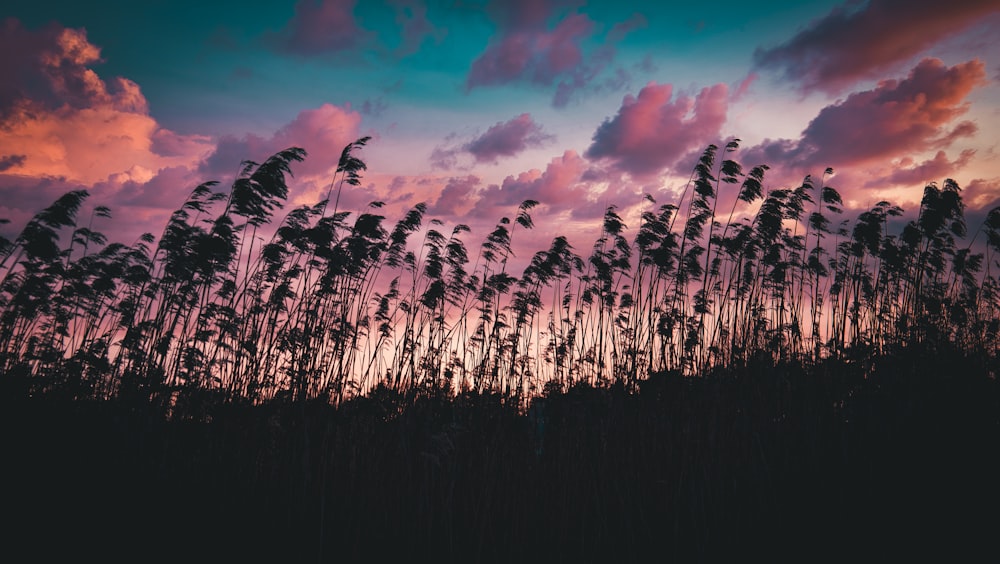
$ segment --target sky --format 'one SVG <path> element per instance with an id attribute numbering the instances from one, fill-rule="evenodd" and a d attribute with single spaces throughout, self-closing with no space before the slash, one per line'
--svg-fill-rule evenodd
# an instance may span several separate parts
<path id="1" fill-rule="evenodd" d="M 716 1 L 712 2 L 381 0 L 70 2 L 13 1 L 0 14 L 0 217 L 0 234 L 16 234 L 30 216 L 70 189 L 88 189 L 90 206 L 107 205 L 114 218 L 94 227 L 125 244 L 146 230 L 158 236 L 166 219 L 198 184 L 213 179 L 228 187 L 244 159 L 259 162 L 290 146 L 306 149 L 306 160 L 293 164 L 289 208 L 325 198 L 343 146 L 365 135 L 373 139 L 356 154 L 369 165 L 359 186 L 345 188 L 340 208 L 359 211 L 379 200 L 390 218 L 422 201 L 444 225 L 468 224 L 479 239 L 526 199 L 538 200 L 533 233 L 514 236 L 516 244 L 540 250 L 559 233 L 584 250 L 597 238 L 604 209 L 614 204 L 632 228 L 648 194 L 659 204 L 676 203 L 703 149 L 739 139 L 740 148 L 727 156 L 749 167 L 768 164 L 765 189 L 797 186 L 808 173 L 819 178 L 829 166 L 835 174 L 822 180 L 842 193 L 849 218 L 884 199 L 915 213 L 925 184 L 952 178 L 961 186 L 971 219 L 1000 203 L 1000 6 L 997 0 Z"/>

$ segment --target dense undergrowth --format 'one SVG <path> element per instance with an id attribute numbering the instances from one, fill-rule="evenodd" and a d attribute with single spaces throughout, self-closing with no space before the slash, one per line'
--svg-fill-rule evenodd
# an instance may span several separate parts
<path id="1" fill-rule="evenodd" d="M 42 558 L 92 554 L 101 557 L 206 560 L 519 562 L 670 561 L 879 561 L 911 558 L 972 561 L 993 551 L 1000 498 L 1000 389 L 983 360 L 941 351 L 898 350 L 867 364 L 828 360 L 810 365 L 756 362 L 738 371 L 721 370 L 699 379 L 663 372 L 643 382 L 638 392 L 580 384 L 536 398 L 527 411 L 501 394 L 422 388 L 400 392 L 384 387 L 334 406 L 322 401 L 244 406 L 216 403 L 201 421 L 169 421 L 119 400 L 65 403 L 4 393 L 5 511 L 16 519 L 4 529 L 13 547 L 27 546 Z"/>
<path id="2" fill-rule="evenodd" d="M 959 185 L 928 185 L 912 220 L 887 201 L 845 222 L 838 191 L 809 176 L 798 187 L 764 190 L 766 165 L 744 170 L 731 156 L 739 144 L 707 147 L 677 204 L 649 203 L 632 238 L 616 207 L 609 207 L 590 255 L 582 257 L 563 236 L 532 256 L 518 276 L 511 272 L 513 238 L 533 226 L 530 200 L 499 221 L 475 253 L 465 247 L 466 225 L 446 226 L 418 205 L 389 227 L 378 202 L 358 215 L 338 209 L 342 184 L 357 184 L 366 165 L 354 154 L 368 139 L 346 146 L 326 200 L 270 221 L 289 195 L 286 178 L 305 152 L 291 147 L 260 164 L 247 162 L 228 193 L 209 183 L 198 186 L 157 237 L 145 235 L 132 245 L 109 243 L 97 228 L 111 213 L 100 206 L 79 220 L 88 194 L 71 191 L 30 220 L 17 237 L 0 240 L 0 407 L 8 546 L 27 548 L 39 556 L 151 556 L 156 559 L 528 561 L 758 560 L 831 561 L 933 557 L 961 560 L 988 548 L 1000 519 L 1000 391 L 996 379 L 999 324 L 995 253 L 1000 247 L 1000 209 L 968 237 Z"/>

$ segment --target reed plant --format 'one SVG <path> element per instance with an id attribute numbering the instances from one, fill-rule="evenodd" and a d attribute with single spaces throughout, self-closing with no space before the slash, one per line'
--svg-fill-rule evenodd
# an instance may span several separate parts
<path id="1" fill-rule="evenodd" d="M 677 202 L 660 204 L 648 195 L 632 233 L 615 205 L 607 207 L 594 243 L 586 257 L 563 235 L 521 262 L 513 263 L 513 240 L 534 227 L 531 212 L 539 203 L 528 199 L 498 221 L 475 251 L 466 244 L 470 226 L 427 217 L 427 204 L 416 204 L 391 224 L 378 200 L 358 212 L 340 209 L 342 187 L 359 184 L 366 165 L 357 153 L 370 141 L 366 136 L 344 147 L 325 200 L 285 211 L 294 164 L 307 157 L 303 148 L 288 148 L 260 163 L 243 161 L 229 191 L 210 181 L 195 187 L 158 235 L 144 234 L 131 244 L 109 243 L 99 229 L 113 218 L 102 205 L 84 213 L 88 192 L 70 191 L 31 218 L 15 238 L 0 240 L 0 370 L 5 378 L 23 378 L 35 391 L 88 399 L 131 398 L 172 410 L 181 402 L 261 403 L 320 399 L 335 404 L 382 386 L 401 392 L 426 386 L 501 394 L 523 403 L 549 387 L 622 384 L 630 390 L 654 374 L 676 371 L 689 377 L 763 361 L 816 363 L 830 358 L 863 360 L 899 347 L 955 347 L 970 354 L 995 355 L 1000 334 L 995 256 L 1000 246 L 1000 208 L 991 211 L 968 239 L 960 186 L 951 179 L 925 186 L 920 207 L 908 222 L 902 208 L 882 201 L 852 219 L 841 219 L 845 206 L 837 190 L 827 185 L 832 169 L 793 187 L 767 188 L 767 164 L 744 168 L 735 158 L 740 140 L 705 148 Z"/>

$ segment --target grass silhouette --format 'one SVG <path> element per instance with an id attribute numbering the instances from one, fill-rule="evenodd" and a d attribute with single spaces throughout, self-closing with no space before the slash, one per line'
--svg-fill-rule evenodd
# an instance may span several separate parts
<path id="1" fill-rule="evenodd" d="M 157 237 L 145 234 L 132 244 L 110 243 L 96 228 L 112 211 L 98 206 L 81 222 L 87 192 L 71 191 L 34 216 L 13 240 L 0 239 L 0 399 L 5 425 L 8 539 L 44 556 L 154 552 L 165 557 L 383 560 L 418 557 L 452 561 L 714 560 L 747 557 L 775 560 L 970 556 L 987 547 L 997 524 L 1000 417 L 995 253 L 1000 247 L 1000 209 L 991 210 L 968 242 L 960 187 L 953 180 L 927 186 L 915 218 L 901 225 L 904 210 L 882 201 L 848 222 L 837 190 L 809 176 L 797 187 L 764 190 L 767 165 L 745 169 L 731 157 L 740 141 L 706 148 L 677 204 L 659 204 L 650 197 L 632 238 L 616 206 L 608 207 L 590 255 L 582 257 L 563 235 L 532 256 L 519 276 L 510 271 L 512 240 L 533 227 L 531 199 L 500 220 L 474 252 L 463 241 L 470 227 L 426 218 L 427 206 L 418 204 L 390 225 L 378 201 L 356 214 L 339 209 L 341 188 L 360 183 L 365 137 L 345 147 L 325 201 L 292 209 L 273 224 L 289 193 L 287 179 L 306 151 L 290 147 L 261 163 L 244 162 L 228 193 L 210 181 L 196 187 Z M 723 224 L 718 208 L 724 191 L 733 204 Z M 741 201 L 753 214 L 736 216 Z"/>

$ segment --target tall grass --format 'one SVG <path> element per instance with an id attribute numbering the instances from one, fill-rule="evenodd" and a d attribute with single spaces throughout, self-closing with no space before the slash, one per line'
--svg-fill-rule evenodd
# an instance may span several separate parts
<path id="1" fill-rule="evenodd" d="M 392 223 L 380 213 L 381 201 L 357 213 L 340 209 L 342 185 L 357 185 L 367 166 L 355 153 L 370 140 L 364 137 L 344 148 L 326 200 L 284 212 L 293 165 L 307 157 L 304 149 L 288 148 L 260 163 L 245 161 L 228 192 L 211 181 L 195 187 L 158 235 L 145 234 L 131 244 L 109 243 L 99 229 L 112 213 L 102 206 L 82 215 L 88 192 L 70 191 L 30 219 L 14 240 L 0 239 L 0 373 L 37 391 L 86 398 L 129 398 L 169 405 L 206 397 L 223 402 L 322 399 L 336 404 L 380 385 L 398 391 L 430 386 L 524 398 L 577 383 L 635 385 L 655 373 L 674 371 L 689 375 L 755 363 L 818 362 L 830 357 L 859 360 L 902 346 L 952 347 L 971 355 L 995 355 L 1000 331 L 994 255 L 1000 247 L 1000 207 L 968 238 L 960 187 L 952 180 L 926 185 L 916 217 L 902 224 L 904 210 L 883 201 L 852 219 L 842 219 L 844 205 L 837 190 L 825 184 L 832 170 L 795 186 L 765 190 L 767 165 L 745 168 L 732 158 L 740 141 L 705 148 L 678 202 L 660 204 L 648 195 L 637 226 L 631 233 L 615 205 L 607 208 L 590 255 L 584 256 L 562 235 L 534 254 L 520 273 L 511 271 L 512 241 L 534 227 L 531 212 L 538 202 L 526 200 L 499 221 L 476 248 L 465 245 L 471 228 L 427 217 L 427 206 L 419 203 Z"/>

